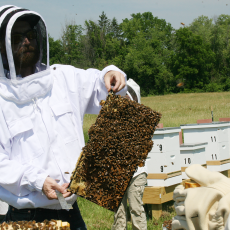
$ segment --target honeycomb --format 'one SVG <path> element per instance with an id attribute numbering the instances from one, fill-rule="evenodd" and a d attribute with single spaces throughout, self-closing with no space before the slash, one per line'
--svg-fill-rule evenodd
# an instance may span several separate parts
<path id="1" fill-rule="evenodd" d="M 44 221 L 40 223 L 39 221 L 38 223 L 35 221 L 17 221 L 15 222 L 11 221 L 6 223 L 7 222 L 3 222 L 1 225 L 0 223 L 0 229 L 3 230 L 40 230 L 38 229 L 45 230 L 70 230 L 70 224 L 67 222 L 63 222 L 60 220 L 53 220 L 47 221 L 49 220 L 44 220 Z"/>
<path id="2" fill-rule="evenodd" d="M 72 173 L 71 180 L 68 190 L 109 210 L 116 211 L 136 170 L 138 166 L 144 166 L 146 158 L 153 145 L 152 137 L 156 127 L 160 120 L 161 114 L 152 110 L 148 107 L 110 92 L 106 100 L 101 102 L 102 107 L 95 123 L 89 128 L 89 140 L 87 144 L 84 148 L 79 158 L 75 169 Z"/>

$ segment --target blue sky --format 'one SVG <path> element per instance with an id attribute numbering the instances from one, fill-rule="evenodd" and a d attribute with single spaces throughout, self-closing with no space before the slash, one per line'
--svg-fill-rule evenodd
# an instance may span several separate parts
<path id="1" fill-rule="evenodd" d="M 164 19 L 171 24 L 176 30 L 181 26 L 180 23 L 182 22 L 188 25 L 197 17 L 203 15 L 208 16 L 209 18 L 223 14 L 230 14 L 230 0 L 96 0 L 53 0 L 0 0 L 1 6 L 10 4 L 36 11 L 42 15 L 46 22 L 50 35 L 56 39 L 60 38 L 62 29 L 66 22 L 74 21 L 78 24 L 83 26 L 85 20 L 91 20 L 96 21 L 99 19 L 99 15 L 104 11 L 109 19 L 116 17 L 118 22 L 122 22 L 122 19 L 131 18 L 130 14 L 139 12 L 141 13 L 149 11 L 159 18 Z"/>

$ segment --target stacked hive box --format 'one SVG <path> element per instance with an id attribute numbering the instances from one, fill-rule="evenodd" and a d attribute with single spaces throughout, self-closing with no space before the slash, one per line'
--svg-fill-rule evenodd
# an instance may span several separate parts
<path id="1" fill-rule="evenodd" d="M 8 222 L 9 223 L 4 222 L 1 224 L 0 225 L 0 229 L 3 230 L 40 230 L 38 229 L 45 230 L 70 230 L 70 224 L 67 222 L 63 222 L 60 220 L 50 220 L 52 221 L 45 220 L 44 222 L 38 223 L 34 221 L 26 221 Z"/>
<path id="2" fill-rule="evenodd" d="M 154 143 L 153 147 L 148 155 L 146 163 L 148 168 L 148 186 L 163 186 L 167 187 L 181 182 L 182 180 L 181 172 L 180 157 L 179 134 L 181 130 L 179 127 L 174 127 L 172 128 L 166 128 L 156 129 L 153 138 Z"/>
<path id="3" fill-rule="evenodd" d="M 207 167 L 206 162 L 205 151 L 206 145 L 207 147 L 207 142 L 203 142 L 205 143 L 187 143 L 180 145 L 181 166 L 182 175 L 182 179 L 188 179 L 187 175 L 185 173 L 185 169 L 191 165 L 194 164 L 200 164 L 205 167 Z"/>
<path id="4" fill-rule="evenodd" d="M 116 211 L 121 201 L 131 179 L 138 166 L 143 166 L 146 158 L 153 145 L 152 138 L 155 128 L 162 115 L 145 106 L 120 96 L 115 95 L 110 93 L 105 102 L 102 102 L 102 108 L 98 116 L 95 124 L 90 127 L 89 134 L 90 138 L 81 155 L 71 178 L 71 182 L 68 190 L 77 194 L 101 206 L 113 211 Z"/>
<path id="5" fill-rule="evenodd" d="M 207 165 L 207 169 L 214 171 L 222 171 L 230 169 L 229 139 L 228 135 L 230 123 L 228 122 L 214 122 L 212 123 L 202 124 L 198 124 L 180 125 L 184 133 L 184 142 L 187 143 L 203 142 L 207 142 L 205 153 Z"/>

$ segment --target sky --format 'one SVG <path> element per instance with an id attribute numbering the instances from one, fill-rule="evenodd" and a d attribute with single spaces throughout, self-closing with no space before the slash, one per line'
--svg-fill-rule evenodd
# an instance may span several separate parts
<path id="1" fill-rule="evenodd" d="M 45 19 L 49 33 L 55 40 L 60 38 L 63 27 L 66 23 L 75 22 L 76 24 L 84 26 L 85 20 L 91 20 L 95 21 L 99 20 L 99 14 L 100 16 L 103 10 L 109 19 L 115 17 L 120 24 L 124 18 L 131 19 L 131 14 L 136 13 L 152 12 L 153 16 L 162 19 L 171 24 L 173 28 L 177 29 L 181 26 L 181 22 L 185 23 L 185 26 L 191 24 L 193 20 L 202 15 L 207 16 L 210 18 L 224 14 L 230 14 L 230 0 L 0 0 L 0 6 L 12 4 L 13 5 L 29 9 L 38 12 Z"/>

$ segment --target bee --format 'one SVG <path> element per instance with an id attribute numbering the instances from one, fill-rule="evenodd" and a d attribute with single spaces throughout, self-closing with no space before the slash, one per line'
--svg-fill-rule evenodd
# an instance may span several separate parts
<path id="1" fill-rule="evenodd" d="M 179 82 L 177 85 L 178 88 L 180 88 L 184 86 L 184 83 L 183 82 Z"/>
<path id="2" fill-rule="evenodd" d="M 105 103 L 105 101 L 103 100 L 101 100 L 100 104 L 102 107 Z"/>
<path id="3" fill-rule="evenodd" d="M 178 79 L 177 81 L 177 85 L 175 85 L 179 88 L 184 88 L 185 84 L 185 79 Z"/>

